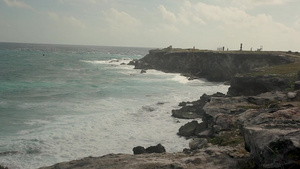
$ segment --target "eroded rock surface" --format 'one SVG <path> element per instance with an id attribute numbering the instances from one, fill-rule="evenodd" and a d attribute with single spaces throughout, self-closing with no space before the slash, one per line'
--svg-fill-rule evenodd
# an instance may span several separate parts
<path id="1" fill-rule="evenodd" d="M 258 110 L 252 109 L 247 111 L 240 115 L 238 119 L 238 123 L 240 127 L 245 140 L 245 148 L 251 152 L 251 156 L 255 159 L 258 164 L 265 168 L 280 168 L 284 167 L 288 168 L 291 167 L 300 166 L 299 160 L 300 160 L 300 107 L 292 107 L 294 108 L 289 108 L 270 113 L 263 109 Z"/>
<path id="2" fill-rule="evenodd" d="M 240 158 L 234 156 L 235 151 L 230 147 L 225 147 L 221 148 L 217 146 L 212 146 L 195 151 L 191 154 L 179 153 L 173 153 L 151 154 L 132 155 L 124 154 L 111 154 L 100 157 L 89 157 L 79 160 L 70 161 L 70 162 L 59 163 L 49 167 L 43 167 L 39 169 L 83 169 L 97 169 L 101 168 L 106 169 L 119 169 L 123 168 L 130 169 L 153 169 L 157 168 L 162 169 L 230 169 L 237 168 L 240 164 Z"/>

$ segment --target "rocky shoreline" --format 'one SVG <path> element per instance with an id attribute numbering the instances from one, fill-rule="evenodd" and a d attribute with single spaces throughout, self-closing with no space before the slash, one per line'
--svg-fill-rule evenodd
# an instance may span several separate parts
<path id="1" fill-rule="evenodd" d="M 166 153 L 162 145 L 145 148 L 140 146 L 133 148 L 136 155 L 120 154 L 111 154 L 100 157 L 89 157 L 79 160 L 61 163 L 48 167 L 44 167 L 40 169 L 97 168 L 117 169 L 121 168 L 144 169 L 161 168 L 165 169 L 240 168 L 266 168 L 270 169 L 277 168 L 287 168 L 291 169 L 300 167 L 300 86 L 300 67 L 296 67 L 297 73 L 294 69 L 282 75 L 269 73 L 266 66 L 287 64 L 291 64 L 299 55 L 295 55 L 293 58 L 272 53 L 264 54 L 260 53 L 261 58 L 248 54 L 219 53 L 214 54 L 207 52 L 203 57 L 203 61 L 199 61 L 200 54 L 194 51 L 176 51 L 154 50 L 150 54 L 139 60 L 131 62 L 137 68 L 145 70 L 151 68 L 172 72 L 190 73 L 194 76 L 207 78 L 214 81 L 227 80 L 231 79 L 231 86 L 227 94 L 217 93 L 213 95 L 202 94 L 200 100 L 180 103 L 181 108 L 177 110 L 172 110 L 172 117 L 177 118 L 191 119 L 202 118 L 201 124 L 195 120 L 184 125 L 178 130 L 177 134 L 190 140 L 189 148 L 177 153 Z M 210 73 L 203 73 L 203 68 L 191 71 L 180 67 L 184 65 L 191 67 L 196 60 L 201 64 L 206 62 L 210 65 L 221 57 L 223 61 L 208 69 Z M 264 68 L 255 72 L 263 72 L 263 75 L 251 74 L 237 75 L 237 73 L 251 72 L 255 68 Z M 168 65 L 173 63 L 174 70 L 167 70 L 167 66 L 159 67 L 164 64 Z M 248 58 L 247 62 L 241 62 L 239 67 L 239 57 Z M 228 68 L 231 66 L 235 66 L 240 68 Z M 180 58 L 180 63 L 178 62 L 179 56 L 185 56 Z M 226 68 L 231 70 L 219 71 Z M 220 67 L 224 62 L 226 66 Z M 242 68 L 245 64 L 247 68 Z"/>

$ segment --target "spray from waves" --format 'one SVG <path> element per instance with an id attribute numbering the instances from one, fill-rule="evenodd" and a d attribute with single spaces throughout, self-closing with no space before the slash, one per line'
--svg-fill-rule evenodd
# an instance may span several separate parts
<path id="1" fill-rule="evenodd" d="M 171 118 L 171 110 L 177 108 L 177 104 L 182 101 L 195 100 L 204 93 L 211 94 L 217 91 L 226 92 L 228 86 L 196 80 L 190 81 L 178 74 L 168 74 L 158 71 L 148 69 L 146 74 L 141 74 L 139 70 L 135 70 L 130 66 L 120 64 L 129 62 L 129 59 L 121 59 L 125 56 L 99 56 L 99 52 L 89 54 L 85 52 L 71 53 L 55 51 L 55 54 L 45 52 L 48 57 L 42 58 L 43 63 L 47 63 L 46 67 L 40 66 L 35 70 L 28 69 L 27 76 L 21 74 L 22 80 L 27 77 L 26 88 L 20 92 L 13 89 L 9 90 L 11 96 L 4 96 L 0 102 L 0 106 L 7 111 L 7 116 L 11 115 L 9 123 L 5 123 L 5 130 L 1 130 L 0 145 L 0 164 L 12 168 L 28 169 L 51 165 L 58 162 L 73 160 L 89 156 L 99 156 L 110 153 L 132 153 L 132 148 L 137 145 L 148 146 L 160 143 L 164 145 L 168 152 L 182 151 L 188 145 L 188 141 L 176 135 L 179 127 L 188 121 L 182 120 L 177 124 L 177 119 Z M 40 53 L 35 54 L 34 50 L 28 53 L 33 59 L 38 60 Z M 13 84 L 18 81 L 17 77 Z M 23 62 L 19 61 L 21 66 Z"/>
<path id="2" fill-rule="evenodd" d="M 95 64 L 107 64 L 114 65 L 127 64 L 132 60 L 128 58 L 123 58 L 119 59 L 113 58 L 115 59 L 103 60 L 92 60 L 94 61 L 88 60 L 80 60 L 83 62 Z"/>

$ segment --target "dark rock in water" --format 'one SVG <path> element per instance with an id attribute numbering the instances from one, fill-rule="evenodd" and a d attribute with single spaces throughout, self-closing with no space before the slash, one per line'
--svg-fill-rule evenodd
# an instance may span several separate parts
<path id="1" fill-rule="evenodd" d="M 190 119 L 201 118 L 203 113 L 204 112 L 202 108 L 196 109 L 192 106 L 186 106 L 178 110 L 172 110 L 172 116 L 177 118 L 186 119 Z"/>
<path id="2" fill-rule="evenodd" d="M 168 102 L 157 102 L 156 105 L 163 105 Z"/>
<path id="3" fill-rule="evenodd" d="M 283 91 L 291 87 L 290 81 L 288 77 L 285 78 L 276 76 L 277 75 L 265 75 L 263 76 L 258 76 L 254 77 L 248 76 L 238 76 L 234 77 L 231 81 L 231 85 L 229 89 L 227 94 L 231 96 L 242 96 L 240 95 L 249 96 L 257 95 L 259 94 L 272 91 Z"/>
<path id="4" fill-rule="evenodd" d="M 126 63 L 122 63 L 119 65 L 126 65 Z"/>
<path id="5" fill-rule="evenodd" d="M 156 110 L 156 108 L 149 106 L 142 106 L 142 109 L 149 112 L 152 112 Z"/>
<path id="6" fill-rule="evenodd" d="M 134 66 L 136 64 L 137 60 L 133 60 L 131 61 L 126 65 L 133 65 Z"/>
<path id="7" fill-rule="evenodd" d="M 188 122 L 188 123 L 180 127 L 179 130 L 178 135 L 188 137 L 194 136 L 195 134 L 195 132 L 198 126 L 198 122 L 196 121 L 191 121 L 193 122 Z"/>
<path id="8" fill-rule="evenodd" d="M 206 130 L 207 130 L 207 123 L 206 122 L 202 122 L 198 124 L 195 131 L 195 135 L 199 135 L 197 134 L 200 133 Z"/>
<path id="9" fill-rule="evenodd" d="M 7 151 L 3 152 L 0 152 L 0 156 L 4 156 L 9 155 L 19 154 L 21 152 L 15 151 Z"/>
<path id="10" fill-rule="evenodd" d="M 224 97 L 225 95 L 219 92 L 212 95 L 208 95 L 204 94 L 199 98 L 201 99 L 196 101 L 190 102 L 182 102 L 178 105 L 183 107 L 177 110 L 172 110 L 172 116 L 178 118 L 186 119 L 190 119 L 201 118 L 205 112 L 204 112 L 203 108 L 206 103 L 210 101 L 211 97 Z"/>
<path id="11" fill-rule="evenodd" d="M 165 148 L 163 148 L 165 147 L 160 144 L 159 144 L 155 146 L 151 146 L 147 148 L 146 147 L 146 152 L 149 153 L 162 153 L 166 152 Z"/>
<path id="12" fill-rule="evenodd" d="M 135 155 L 138 154 L 142 154 L 146 153 L 146 149 L 145 148 L 141 146 L 138 146 L 133 148 L 133 152 Z"/>
<path id="13" fill-rule="evenodd" d="M 108 62 L 111 63 L 115 63 L 120 61 L 118 59 L 114 59 Z"/>
<path id="14" fill-rule="evenodd" d="M 157 144 L 159 145 L 147 147 L 146 150 L 144 147 L 140 146 L 135 147 L 133 148 L 133 152 L 135 155 L 138 154 L 153 153 L 162 153 L 166 152 L 165 148 L 161 144 Z"/>
<path id="15" fill-rule="evenodd" d="M 140 73 L 143 74 L 141 73 L 146 73 L 146 70 L 144 69 L 142 69 Z"/>

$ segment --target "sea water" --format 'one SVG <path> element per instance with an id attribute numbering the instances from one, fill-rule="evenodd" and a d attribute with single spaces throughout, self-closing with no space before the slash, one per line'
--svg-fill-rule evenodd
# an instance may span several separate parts
<path id="1" fill-rule="evenodd" d="M 133 59 L 138 59 L 147 54 L 149 49 L 143 48 L 108 47 L 85 46 L 50 45 L 30 44 L 0 43 L 0 165 L 7 166 L 12 169 L 30 169 L 89 156 L 99 156 L 111 153 L 125 153 L 132 154 L 132 148 L 136 146 L 150 146 L 160 143 L 165 147 L 167 152 L 176 152 L 188 147 L 188 140 L 176 135 L 180 126 L 191 120 L 182 120 L 171 117 L 171 110 L 179 108 L 178 103 L 182 101 L 190 101 L 197 100 L 203 93 L 212 94 L 218 91 L 226 93 L 229 87 L 219 83 L 213 83 L 202 80 L 189 80 L 179 74 L 164 73 L 159 71 L 149 70 L 142 74 L 132 66 L 126 64 Z"/>

